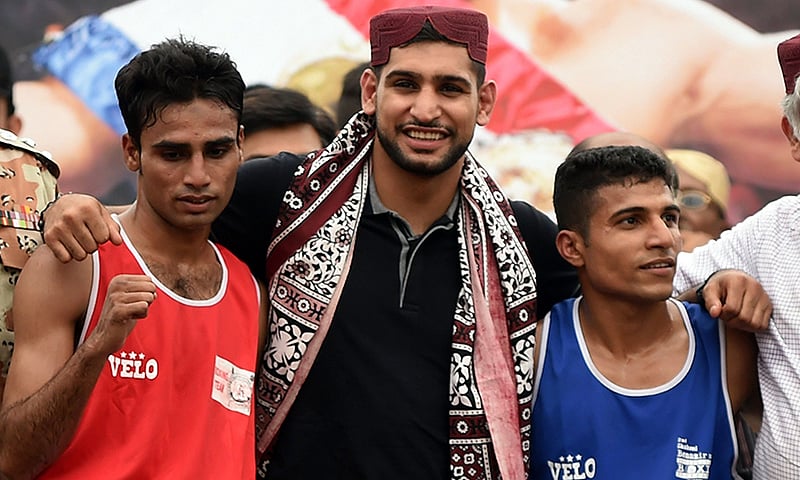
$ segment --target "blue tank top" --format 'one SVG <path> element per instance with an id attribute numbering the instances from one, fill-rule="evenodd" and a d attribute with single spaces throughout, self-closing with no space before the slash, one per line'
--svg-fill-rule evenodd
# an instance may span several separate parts
<path id="1" fill-rule="evenodd" d="M 531 480 L 599 479 L 628 480 L 657 479 L 738 479 L 734 468 L 737 454 L 732 417 L 725 376 L 724 326 L 697 305 L 677 303 L 689 335 L 689 351 L 683 368 L 672 380 L 658 387 L 634 390 L 615 385 L 601 374 L 591 360 L 578 319 L 579 299 L 570 299 L 557 304 L 539 327 L 543 328 L 534 389 L 532 419 Z"/>

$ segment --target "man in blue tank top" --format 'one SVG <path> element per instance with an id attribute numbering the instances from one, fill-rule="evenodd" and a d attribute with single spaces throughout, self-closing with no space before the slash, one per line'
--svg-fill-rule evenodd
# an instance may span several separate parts
<path id="1" fill-rule="evenodd" d="M 556 240 L 559 253 L 577 269 L 583 296 L 558 303 L 536 331 L 531 479 L 638 479 L 647 478 L 708 479 L 735 478 L 736 447 L 732 415 L 753 392 L 756 378 L 755 345 L 752 334 L 728 328 L 697 305 L 671 300 L 673 277 L 681 241 L 678 225 L 680 213 L 672 188 L 675 173 L 669 163 L 648 149 L 630 146 L 609 146 L 571 153 L 556 173 L 554 203 L 560 230 Z M 738 353 L 727 357 L 728 350 Z"/>

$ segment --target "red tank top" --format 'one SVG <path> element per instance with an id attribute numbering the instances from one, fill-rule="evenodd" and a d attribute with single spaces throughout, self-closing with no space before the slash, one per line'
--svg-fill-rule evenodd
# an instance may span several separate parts
<path id="1" fill-rule="evenodd" d="M 253 390 L 258 338 L 259 293 L 255 280 L 246 266 L 222 247 L 215 247 L 223 272 L 221 286 L 216 296 L 207 300 L 186 299 L 170 291 L 153 276 L 126 237 L 122 246 L 105 243 L 93 257 L 94 269 L 92 291 L 80 343 L 84 341 L 97 324 L 110 279 L 119 273 L 146 274 L 155 281 L 159 292 L 146 318 L 139 320 L 121 350 L 109 356 L 82 417 L 75 436 L 66 451 L 42 474 L 41 478 L 76 479 L 172 479 L 195 478 L 252 480 L 255 476 L 255 455 Z"/>

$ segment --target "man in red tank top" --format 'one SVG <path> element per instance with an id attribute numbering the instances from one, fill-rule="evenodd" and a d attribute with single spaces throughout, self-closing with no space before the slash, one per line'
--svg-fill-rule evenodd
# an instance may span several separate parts
<path id="1" fill-rule="evenodd" d="M 244 83 L 228 55 L 184 39 L 167 40 L 136 56 L 117 75 L 115 85 L 122 115 L 128 130 L 122 138 L 125 165 L 138 176 L 137 202 L 114 218 L 122 229 L 108 233 L 111 240 L 92 256 L 62 264 L 48 247 L 38 249 L 18 283 L 14 307 L 17 345 L 0 414 L 0 477 L 25 478 L 198 478 L 251 479 L 255 477 L 253 388 L 259 349 L 265 334 L 261 289 L 246 267 L 223 248 L 208 241 L 211 224 L 229 202 L 242 156 L 243 129 L 240 125 Z"/>

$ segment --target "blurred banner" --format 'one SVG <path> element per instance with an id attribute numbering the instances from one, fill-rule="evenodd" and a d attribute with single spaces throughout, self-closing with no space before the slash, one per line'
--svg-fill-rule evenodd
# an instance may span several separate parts
<path id="1" fill-rule="evenodd" d="M 776 0 L 768 2 L 677 0 L 439 0 L 434 3 L 473 8 L 488 14 L 491 26 L 487 78 L 497 81 L 499 97 L 489 125 L 478 130 L 471 149 L 514 198 L 525 198 L 543 210 L 551 212 L 552 179 L 557 166 L 575 143 L 590 135 L 611 130 L 625 130 L 641 135 L 666 148 L 689 148 L 704 151 L 725 163 L 733 182 L 730 217 L 736 222 L 779 195 L 796 192 L 800 181 L 800 166 L 793 162 L 780 128 L 782 81 L 775 53 L 777 43 L 795 33 L 786 26 L 800 25 L 800 1 Z M 123 168 L 119 137 L 125 130 L 116 108 L 113 81 L 117 70 L 139 51 L 168 37 L 180 35 L 229 51 L 248 84 L 262 83 L 297 88 L 327 109 L 334 110 L 345 73 L 369 58 L 368 18 L 386 8 L 432 3 L 418 0 L 294 0 L 290 2 L 247 0 L 193 0 L 81 1 L 35 0 L 6 8 L 20 15 L 5 15 L 0 24 L 20 32 L 1 40 L 18 61 L 22 79 L 15 91 L 24 133 L 52 152 L 62 167 L 61 190 L 91 192 L 109 203 L 128 203 L 135 194 L 135 175 Z"/>

